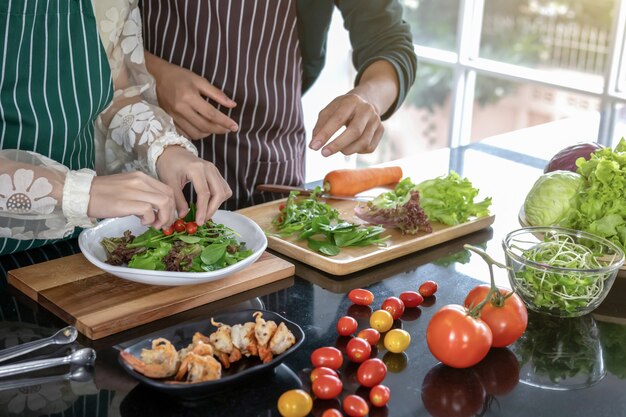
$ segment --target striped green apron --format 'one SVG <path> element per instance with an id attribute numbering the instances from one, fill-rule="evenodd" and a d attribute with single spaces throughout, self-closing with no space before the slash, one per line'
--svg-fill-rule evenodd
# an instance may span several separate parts
<path id="1" fill-rule="evenodd" d="M 112 99 L 113 89 L 109 64 L 100 40 L 91 0 L 1 0 L 0 8 L 0 149 L 16 149 L 33 151 L 52 158 L 73 170 L 94 167 L 94 121 Z M 0 254 L 11 253 L 51 242 L 44 240 L 21 240 L 0 238 Z"/>

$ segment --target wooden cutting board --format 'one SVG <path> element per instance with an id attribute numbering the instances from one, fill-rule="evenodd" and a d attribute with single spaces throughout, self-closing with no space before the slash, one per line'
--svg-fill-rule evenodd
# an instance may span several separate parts
<path id="1" fill-rule="evenodd" d="M 255 263 L 242 270 L 222 279 L 201 284 L 172 287 L 146 285 L 115 277 L 93 266 L 82 254 L 78 254 L 17 269 L 8 272 L 8 282 L 26 295 L 40 304 L 69 324 L 73 325 L 83 334 L 92 340 L 101 338 L 116 333 L 254 288 L 292 276 L 295 270 L 294 265 L 265 251 Z"/>
<path id="2" fill-rule="evenodd" d="M 432 246 L 469 234 L 488 227 L 495 221 L 495 215 L 474 219 L 462 224 L 454 226 L 448 226 L 436 223 L 432 223 L 433 233 L 419 233 L 415 235 L 404 235 L 398 230 L 388 230 L 382 236 L 389 236 L 385 246 L 352 247 L 342 248 L 339 254 L 335 256 L 326 256 L 313 251 L 307 247 L 306 241 L 298 241 L 297 236 L 281 237 L 272 235 L 273 228 L 271 224 L 272 219 L 278 214 L 278 207 L 287 200 L 282 199 L 242 209 L 237 212 L 248 217 L 257 223 L 266 233 L 268 237 L 268 247 L 278 252 L 311 266 L 334 275 L 345 275 L 371 267 Z M 342 219 L 354 223 L 360 224 L 364 222 L 353 214 L 356 202 L 340 200 L 326 200 L 329 204 L 338 210 Z"/>

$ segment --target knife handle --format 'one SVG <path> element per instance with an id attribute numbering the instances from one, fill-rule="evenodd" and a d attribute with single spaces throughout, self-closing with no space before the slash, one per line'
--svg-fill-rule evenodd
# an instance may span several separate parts
<path id="1" fill-rule="evenodd" d="M 301 187 L 291 186 L 287 185 L 273 184 L 261 184 L 256 187 L 257 191 L 275 192 L 282 193 L 288 193 L 292 191 L 298 191 L 302 195 L 310 195 L 311 190 L 307 190 Z"/>

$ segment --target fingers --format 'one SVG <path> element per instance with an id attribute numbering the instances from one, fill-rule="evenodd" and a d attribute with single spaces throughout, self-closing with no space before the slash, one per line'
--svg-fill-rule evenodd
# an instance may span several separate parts
<path id="1" fill-rule="evenodd" d="M 343 151 L 343 150 L 356 142 L 361 140 L 362 136 L 368 125 L 369 119 L 368 115 L 363 113 L 357 113 L 348 124 L 344 132 L 322 149 L 322 154 L 325 156 L 329 156 L 339 151 Z M 371 135 L 375 129 L 374 127 L 370 134 Z"/>
<path id="2" fill-rule="evenodd" d="M 174 198 L 176 207 L 177 217 L 181 218 L 185 216 L 189 210 L 189 206 L 185 197 L 181 189 L 174 189 Z"/>
<path id="3" fill-rule="evenodd" d="M 202 139 L 209 135 L 209 133 L 202 132 L 198 129 L 184 117 L 179 115 L 177 119 L 176 125 L 180 127 L 180 133 L 184 134 L 188 138 L 193 140 L 197 140 Z"/>
<path id="4" fill-rule="evenodd" d="M 214 100 L 220 104 L 229 108 L 232 108 L 236 106 L 236 102 L 227 97 L 221 90 L 209 83 L 205 78 L 199 77 L 200 78 L 195 80 L 195 84 L 200 91 L 203 95 L 210 98 Z"/>
<path id="5" fill-rule="evenodd" d="M 203 118 L 208 127 L 204 131 L 211 131 L 211 133 L 218 133 L 208 129 L 215 128 L 214 125 L 226 130 L 223 133 L 230 131 L 238 131 L 238 126 L 236 122 L 224 114 L 200 97 L 194 97 L 190 104 L 191 107 L 198 113 L 198 117 Z M 204 128 L 200 125 L 195 126 L 201 130 Z"/>
<path id="6" fill-rule="evenodd" d="M 211 164 L 206 166 L 205 173 L 209 186 L 209 187 L 213 192 L 208 205 L 206 215 L 206 219 L 211 218 L 223 202 L 232 196 L 232 192 L 226 181 L 224 181 L 218 170 L 214 165 Z"/>
<path id="7" fill-rule="evenodd" d="M 356 153 L 370 153 L 375 150 L 382 137 L 384 130 L 383 126 L 378 119 L 371 118 L 367 125 L 361 134 L 360 137 L 340 150 L 343 154 L 348 155 Z"/>
<path id="8" fill-rule="evenodd" d="M 318 120 L 313 130 L 313 137 L 310 146 L 311 149 L 318 150 L 324 146 L 329 139 L 343 126 L 351 119 L 355 107 L 350 105 L 336 106 L 334 101 L 328 106 L 319 113 Z M 323 156 L 329 156 L 328 151 L 322 151 Z"/>

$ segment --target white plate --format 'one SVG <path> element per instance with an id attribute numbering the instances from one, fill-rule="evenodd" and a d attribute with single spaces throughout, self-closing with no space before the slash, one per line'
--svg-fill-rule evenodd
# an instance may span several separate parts
<path id="1" fill-rule="evenodd" d="M 82 231 L 78 240 L 81 251 L 90 262 L 99 268 L 118 277 L 146 284 L 172 286 L 197 284 L 222 278 L 246 267 L 258 259 L 267 246 L 267 240 L 265 235 L 258 225 L 248 218 L 238 213 L 222 210 L 218 210 L 212 218 L 215 223 L 222 224 L 234 230 L 239 235 L 237 239 L 246 244 L 246 248 L 253 251 L 252 255 L 234 264 L 219 270 L 208 272 L 184 272 L 156 271 L 109 265 L 105 261 L 107 257 L 104 249 L 100 242 L 106 237 L 121 237 L 126 230 L 130 230 L 136 236 L 146 231 L 147 227 L 141 224 L 139 218 L 132 216 L 104 220 L 95 227 Z"/>

